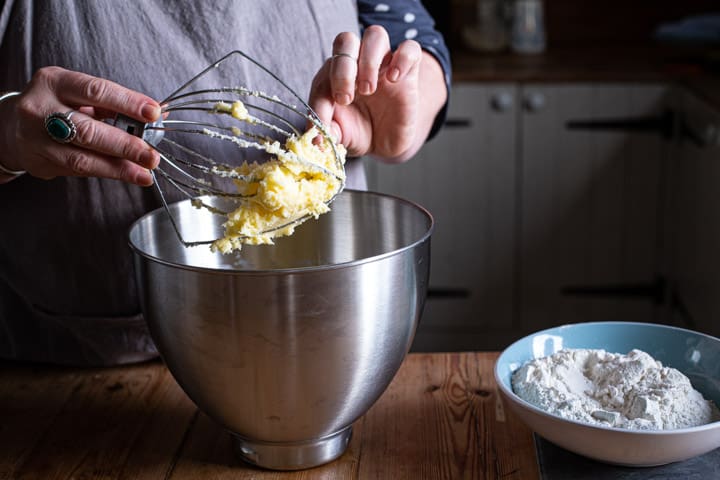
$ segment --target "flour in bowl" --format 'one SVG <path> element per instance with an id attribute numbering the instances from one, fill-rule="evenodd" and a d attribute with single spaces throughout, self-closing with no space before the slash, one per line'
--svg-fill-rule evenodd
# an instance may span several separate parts
<path id="1" fill-rule="evenodd" d="M 548 412 L 568 419 L 596 425 L 639 430 L 660 430 L 692 427 L 706 424 L 720 419 L 720 412 L 714 404 L 693 388 L 688 378 L 676 369 L 664 365 L 645 352 L 635 349 L 625 355 L 612 353 L 596 349 L 563 349 L 549 356 L 530 361 L 513 373 L 512 382 L 514 392 L 526 401 Z"/>

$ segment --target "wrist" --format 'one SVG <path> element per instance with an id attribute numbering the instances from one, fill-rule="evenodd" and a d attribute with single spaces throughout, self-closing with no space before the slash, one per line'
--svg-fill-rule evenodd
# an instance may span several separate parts
<path id="1" fill-rule="evenodd" d="M 14 169 L 8 167 L 0 158 L 0 182 L 4 183 L 14 178 L 23 175 L 27 171 Z M 20 92 L 15 91 L 0 93 L 0 103 L 1 103 L 9 98 L 20 95 Z"/>

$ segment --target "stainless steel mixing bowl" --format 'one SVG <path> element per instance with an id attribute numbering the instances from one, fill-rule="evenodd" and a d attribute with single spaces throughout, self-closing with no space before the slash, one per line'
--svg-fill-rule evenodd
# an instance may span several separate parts
<path id="1" fill-rule="evenodd" d="M 272 469 L 300 469 L 326 463 L 345 452 L 353 422 L 363 415 L 385 390 L 399 368 L 411 344 L 427 291 L 433 219 L 427 211 L 408 201 L 375 193 L 344 191 L 332 205 L 332 211 L 299 227 L 293 236 L 278 239 L 275 246 L 246 246 L 237 254 L 212 253 L 207 245 L 188 248 L 181 246 L 164 209 L 147 214 L 133 225 L 129 234 L 144 315 L 156 345 L 174 378 L 201 410 L 234 434 L 239 454 L 247 461 Z M 171 206 L 171 211 L 185 240 L 203 240 L 220 236 L 222 219 L 184 201 Z"/>

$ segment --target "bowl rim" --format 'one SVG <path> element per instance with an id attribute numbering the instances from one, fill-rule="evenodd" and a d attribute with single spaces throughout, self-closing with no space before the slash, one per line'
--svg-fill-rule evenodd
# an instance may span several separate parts
<path id="1" fill-rule="evenodd" d="M 165 207 L 161 206 L 144 214 L 133 222 L 128 229 L 126 237 L 131 250 L 137 255 L 158 264 L 188 271 L 226 275 L 261 276 L 284 274 L 293 274 L 310 273 L 354 267 L 363 264 L 377 262 L 415 248 L 429 240 L 435 230 L 435 219 L 428 209 L 411 200 L 390 194 L 365 190 L 344 189 L 341 194 L 347 192 L 352 194 L 369 195 L 389 198 L 406 204 L 417 209 L 429 219 L 429 225 L 425 233 L 416 240 L 402 247 L 387 252 L 372 256 L 340 263 L 316 266 L 308 266 L 272 269 L 255 269 L 221 268 L 205 267 L 182 264 L 163 259 L 142 250 L 132 241 L 132 234 L 140 223 L 147 218 L 165 214 Z M 168 204 L 169 209 L 180 203 L 190 203 L 191 199 L 185 199 Z M 206 245 L 200 245 L 196 247 L 186 247 L 184 248 L 210 247 Z"/>
<path id="2" fill-rule="evenodd" d="M 653 430 L 642 430 L 596 425 L 563 417 L 542 409 L 521 398 L 512 389 L 507 387 L 501 379 L 499 368 L 501 359 L 506 352 L 516 345 L 530 338 L 550 331 L 581 326 L 603 326 L 607 325 L 620 326 L 635 326 L 682 331 L 710 339 L 720 343 L 720 338 L 707 334 L 682 327 L 646 322 L 616 321 L 593 321 L 590 322 L 567 323 L 537 331 L 524 336 L 507 346 L 496 359 L 493 371 L 497 387 L 504 396 L 519 406 L 529 410 L 534 413 L 552 419 L 559 420 L 586 428 L 595 429 L 634 436 L 662 436 L 697 433 L 720 428 L 720 420 L 698 426 L 675 429 Z M 715 406 L 720 408 L 720 404 Z"/>

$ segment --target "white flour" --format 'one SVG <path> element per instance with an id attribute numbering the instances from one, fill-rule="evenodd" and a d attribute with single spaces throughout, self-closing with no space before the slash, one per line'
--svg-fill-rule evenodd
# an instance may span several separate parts
<path id="1" fill-rule="evenodd" d="M 720 419 L 720 413 L 715 405 L 693 389 L 688 378 L 676 369 L 664 366 L 642 350 L 633 350 L 626 355 L 610 353 L 603 350 L 579 349 L 564 349 L 550 356 L 533 360 L 524 365 L 513 374 L 512 381 L 513 390 L 523 399 L 542 409 L 565 418 L 595 425 L 632 429 L 650 430 L 673 429 L 702 425 Z"/>

